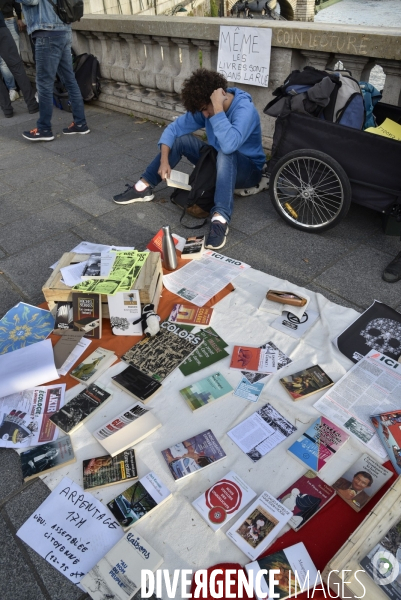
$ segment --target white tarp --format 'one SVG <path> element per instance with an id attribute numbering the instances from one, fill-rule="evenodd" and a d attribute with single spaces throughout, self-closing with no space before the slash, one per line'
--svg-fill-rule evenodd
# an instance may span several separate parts
<path id="1" fill-rule="evenodd" d="M 242 372 L 229 369 L 230 356 L 202 371 L 186 377 L 177 369 L 164 381 L 162 390 L 146 406 L 153 409 L 163 426 L 135 447 L 139 477 L 153 470 L 173 493 L 173 498 L 133 529 L 143 536 L 164 558 L 163 568 L 169 570 L 206 568 L 220 562 L 238 562 L 244 565 L 250 561 L 224 534 L 231 524 L 225 524 L 219 532 L 214 533 L 190 504 L 212 484 L 233 470 L 259 494 L 266 490 L 276 497 L 305 472 L 304 468 L 285 451 L 308 427 L 319 414 L 313 406 L 324 392 L 317 393 L 306 399 L 294 402 L 279 382 L 280 377 L 318 363 L 336 383 L 353 364 L 337 350 L 330 341 L 357 317 L 356 311 L 331 303 L 321 295 L 294 285 L 291 289 L 300 294 L 304 291 L 311 297 L 310 308 L 319 312 L 320 317 L 302 339 L 298 341 L 270 327 L 277 316 L 257 310 L 268 289 L 281 289 L 286 282 L 250 268 L 234 280 L 236 290 L 216 305 L 212 326 L 229 345 L 227 350 L 230 354 L 234 344 L 258 346 L 270 340 L 292 358 L 292 363 L 271 376 L 268 380 L 256 404 L 231 394 L 192 414 L 178 390 L 218 370 L 235 389 L 242 377 Z M 227 431 L 251 415 L 267 402 L 271 403 L 281 414 L 297 427 L 297 431 L 254 464 L 227 436 Z M 177 483 L 173 479 L 161 454 L 161 450 L 209 428 L 211 428 L 227 454 L 227 458 Z M 100 427 L 105 420 L 132 404 L 132 398 L 125 395 L 110 383 L 114 398 L 103 407 L 83 426 L 71 436 L 78 461 L 43 478 L 52 490 L 65 475 L 82 485 L 82 459 L 104 455 L 104 450 L 89 433 Z M 327 483 L 332 484 L 367 449 L 360 442 L 351 438 L 346 445 L 332 460 L 321 476 Z M 94 495 L 105 503 L 123 491 L 129 485 L 119 484 L 95 490 Z M 113 374 L 124 368 L 124 364 L 118 363 L 109 370 Z M 98 381 L 100 385 L 107 382 L 104 374 Z"/>

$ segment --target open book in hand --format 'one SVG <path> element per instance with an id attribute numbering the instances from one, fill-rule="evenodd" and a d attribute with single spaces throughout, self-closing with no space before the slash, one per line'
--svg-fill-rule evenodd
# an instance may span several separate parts
<path id="1" fill-rule="evenodd" d="M 166 178 L 166 182 L 168 186 L 173 187 L 180 188 L 186 190 L 192 190 L 191 185 L 189 185 L 189 175 L 185 173 L 175 170 L 171 170 L 170 178 Z"/>

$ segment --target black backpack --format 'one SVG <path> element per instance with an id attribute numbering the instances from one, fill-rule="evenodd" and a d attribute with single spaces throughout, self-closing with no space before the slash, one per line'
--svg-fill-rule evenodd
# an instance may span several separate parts
<path id="1" fill-rule="evenodd" d="M 75 57 L 74 62 L 74 66 L 75 76 L 84 101 L 88 101 L 98 99 L 101 91 L 100 84 L 100 68 L 98 59 L 92 54 L 85 53 Z"/>
<path id="2" fill-rule="evenodd" d="M 66 24 L 70 24 L 74 22 L 79 21 L 82 17 L 84 13 L 84 4 L 83 0 L 56 0 L 56 2 L 49 0 L 55 12 L 61 21 Z"/>
<path id="3" fill-rule="evenodd" d="M 54 84 L 53 95 L 53 104 L 58 108 L 65 111 L 72 112 L 71 104 L 69 100 L 69 96 L 67 91 L 60 79 L 56 74 L 56 80 Z"/>
<path id="4" fill-rule="evenodd" d="M 205 220 L 201 225 L 192 227 L 182 225 L 189 229 L 198 229 L 204 226 L 206 221 L 214 204 L 214 197 L 217 171 L 216 167 L 217 155 L 215 148 L 209 145 L 205 145 L 200 152 L 200 157 L 195 167 L 189 177 L 189 183 L 192 187 L 191 191 L 175 188 L 170 197 L 171 201 L 183 209 L 183 213 L 180 220 L 181 221 L 186 213 L 193 217 Z"/>

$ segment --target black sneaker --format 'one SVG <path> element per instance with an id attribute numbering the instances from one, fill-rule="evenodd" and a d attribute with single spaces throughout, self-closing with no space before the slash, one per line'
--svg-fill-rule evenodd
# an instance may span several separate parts
<path id="1" fill-rule="evenodd" d="M 54 140 L 54 136 L 52 132 L 50 131 L 42 132 L 37 129 L 37 128 L 32 130 L 23 132 L 23 137 L 31 141 L 50 141 Z"/>
<path id="2" fill-rule="evenodd" d="M 154 198 L 154 194 L 152 193 L 152 189 L 149 185 L 144 190 L 140 192 L 136 190 L 135 186 L 131 186 L 128 184 L 126 184 L 126 190 L 122 193 L 114 196 L 113 201 L 118 204 L 127 204 L 137 202 L 146 202 L 150 201 Z"/>
<path id="3" fill-rule="evenodd" d="M 395 283 L 401 279 L 401 251 L 386 267 L 382 274 L 382 279 L 389 283 Z"/>
<path id="4" fill-rule="evenodd" d="M 6 118 L 12 118 L 14 114 L 13 110 L 5 112 L 3 111 L 5 119 Z"/>
<path id="5" fill-rule="evenodd" d="M 227 223 L 222 223 L 219 221 L 212 221 L 208 237 L 207 238 L 205 246 L 207 248 L 216 250 L 221 248 L 225 245 L 227 236 L 229 229 Z"/>
<path id="6" fill-rule="evenodd" d="M 89 127 L 86 124 L 79 126 L 72 122 L 70 126 L 67 128 L 63 128 L 63 134 L 88 134 L 90 131 Z"/>

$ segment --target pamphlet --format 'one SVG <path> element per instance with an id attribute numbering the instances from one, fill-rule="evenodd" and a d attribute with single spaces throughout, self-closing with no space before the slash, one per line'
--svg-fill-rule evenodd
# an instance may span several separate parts
<path id="1" fill-rule="evenodd" d="M 277 353 L 277 371 L 286 366 L 292 362 L 290 358 L 283 352 L 271 341 L 270 341 L 265 344 L 259 347 L 262 349 L 268 349 L 269 351 L 273 351 Z M 254 382 L 261 381 L 266 382 L 271 375 L 271 373 L 257 373 L 246 371 L 242 371 L 242 373 L 247 380 L 251 383 L 256 383 Z"/>
<path id="2" fill-rule="evenodd" d="M 401 364 L 379 352 L 372 350 L 357 363 L 315 403 L 314 407 L 332 421 L 351 434 L 382 458 L 386 458 L 387 454 L 375 432 L 375 428 L 370 418 L 372 415 L 391 410 L 399 410 L 401 394 Z"/>
<path id="3" fill-rule="evenodd" d="M 251 402 L 257 402 L 264 387 L 264 383 L 259 381 L 260 382 L 250 383 L 246 377 L 243 377 L 234 392 L 234 395 L 244 398 Z"/>
<path id="4" fill-rule="evenodd" d="M 271 450 L 298 429 L 294 426 L 277 411 L 273 407 L 269 402 L 241 423 L 226 433 L 242 451 L 246 453 L 253 462 L 257 462 L 259 460 Z"/>
<path id="5" fill-rule="evenodd" d="M 299 339 L 309 330 L 319 317 L 319 313 L 311 309 L 304 312 L 302 316 L 299 318 L 291 312 L 285 311 L 271 323 L 271 327 L 288 335 L 296 339 Z"/>
<path id="6" fill-rule="evenodd" d="M 163 277 L 163 283 L 168 290 L 182 298 L 198 306 L 203 306 L 214 296 L 222 290 L 238 276 L 250 268 L 250 265 L 230 258 L 220 254 L 212 250 L 205 250 L 201 259 L 196 261 L 190 261 L 188 264 L 172 273 Z"/>

